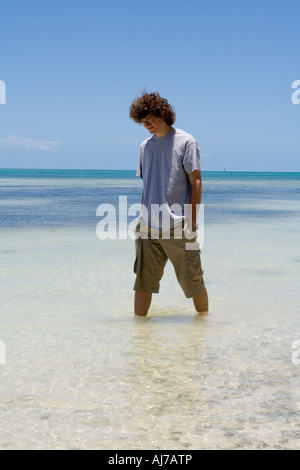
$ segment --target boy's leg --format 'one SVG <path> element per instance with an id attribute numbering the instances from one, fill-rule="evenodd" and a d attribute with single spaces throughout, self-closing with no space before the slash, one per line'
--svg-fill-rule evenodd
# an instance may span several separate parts
<path id="1" fill-rule="evenodd" d="M 136 257 L 134 267 L 136 278 L 134 286 L 135 293 L 134 306 L 134 314 L 137 316 L 146 316 L 150 307 L 152 298 L 152 293 L 158 293 L 159 289 L 160 281 L 163 275 L 165 265 L 167 261 L 167 257 L 158 240 L 146 239 L 138 238 L 136 241 Z"/>
<path id="2" fill-rule="evenodd" d="M 152 298 L 152 293 L 148 292 L 135 291 L 134 310 L 134 312 L 136 316 L 146 316 L 150 307 Z"/>
<path id="3" fill-rule="evenodd" d="M 208 296 L 206 287 L 204 287 L 202 292 L 198 295 L 194 297 L 193 298 L 194 305 L 197 312 L 202 314 L 203 315 L 209 314 L 208 313 L 209 309 L 208 300 Z"/>
<path id="4" fill-rule="evenodd" d="M 163 240 L 163 247 L 174 267 L 177 278 L 187 298 L 193 298 L 195 308 L 198 313 L 207 314 L 209 309 L 208 304 L 208 296 L 203 277 L 203 272 L 201 263 L 200 250 L 198 245 L 193 249 L 187 249 L 188 245 L 188 240 L 184 236 L 180 239 Z"/>

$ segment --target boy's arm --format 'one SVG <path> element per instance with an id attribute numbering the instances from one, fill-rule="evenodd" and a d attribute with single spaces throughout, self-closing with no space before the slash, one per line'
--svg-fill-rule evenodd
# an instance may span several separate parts
<path id="1" fill-rule="evenodd" d="M 196 170 L 191 173 L 188 176 L 191 187 L 190 204 L 191 205 L 190 218 L 192 225 L 197 225 L 197 219 L 199 208 L 200 208 L 202 192 L 202 181 L 201 174 L 200 170 Z"/>

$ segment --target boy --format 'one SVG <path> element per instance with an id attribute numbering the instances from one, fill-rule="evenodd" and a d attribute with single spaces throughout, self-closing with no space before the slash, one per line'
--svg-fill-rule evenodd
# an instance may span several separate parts
<path id="1" fill-rule="evenodd" d="M 161 280 L 166 262 L 169 258 L 174 267 L 177 279 L 187 298 L 192 298 L 197 312 L 205 315 L 208 311 L 208 296 L 203 277 L 199 246 L 195 249 L 187 249 L 190 238 L 185 236 L 187 232 L 183 229 L 187 223 L 192 226 L 192 230 L 196 235 L 198 209 L 201 202 L 202 187 L 199 148 L 195 139 L 189 134 L 183 131 L 172 127 L 175 121 L 175 113 L 171 105 L 157 93 L 145 93 L 133 101 L 130 108 L 130 118 L 143 125 L 153 136 L 141 143 L 137 175 L 143 179 L 143 192 L 141 216 L 136 228 L 136 257 L 134 267 L 136 278 L 134 287 L 135 293 L 134 307 L 136 316 L 146 316 L 150 307 L 153 293 L 159 293 L 159 281 Z M 186 213 L 187 204 L 190 210 Z"/>

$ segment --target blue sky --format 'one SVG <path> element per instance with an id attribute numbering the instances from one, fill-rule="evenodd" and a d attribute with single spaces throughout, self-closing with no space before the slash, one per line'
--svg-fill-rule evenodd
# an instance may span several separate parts
<path id="1" fill-rule="evenodd" d="M 158 91 L 174 106 L 177 116 L 175 126 L 193 134 L 199 142 L 203 170 L 270 171 L 300 171 L 300 106 L 292 103 L 292 82 L 300 79 L 300 4 L 299 0 L 181 0 L 83 0 L 2 0 L 0 23 L 0 79 L 6 83 L 6 105 L 0 105 L 0 168 L 51 168 L 136 169 L 139 145 L 148 136 L 147 131 L 129 119 L 128 112 L 131 101 L 144 90 Z"/>

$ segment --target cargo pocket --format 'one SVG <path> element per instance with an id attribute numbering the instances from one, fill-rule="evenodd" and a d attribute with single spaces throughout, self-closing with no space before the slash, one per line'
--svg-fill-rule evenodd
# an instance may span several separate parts
<path id="1" fill-rule="evenodd" d="M 188 280 L 197 281 L 201 280 L 203 272 L 201 263 L 200 254 L 200 250 L 186 250 L 185 253 L 185 273 L 186 277 Z"/>

